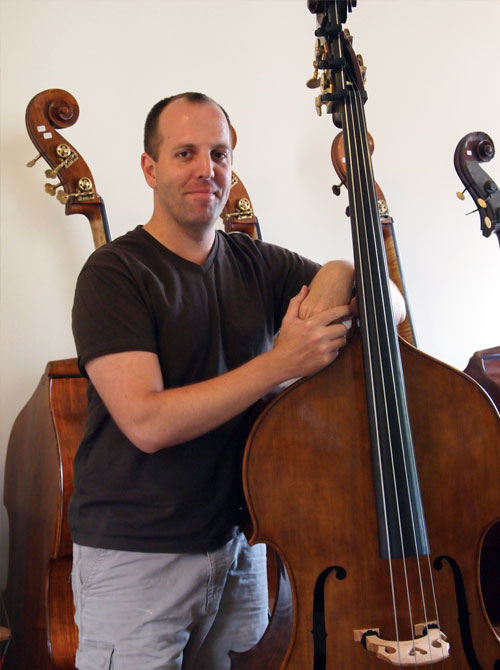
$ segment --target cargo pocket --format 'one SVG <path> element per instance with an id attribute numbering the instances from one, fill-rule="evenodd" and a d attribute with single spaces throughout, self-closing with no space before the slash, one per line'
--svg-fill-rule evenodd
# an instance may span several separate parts
<path id="1" fill-rule="evenodd" d="M 76 666 L 77 670 L 110 670 L 114 649 L 114 645 L 103 642 L 88 640 L 81 640 L 76 655 Z"/>

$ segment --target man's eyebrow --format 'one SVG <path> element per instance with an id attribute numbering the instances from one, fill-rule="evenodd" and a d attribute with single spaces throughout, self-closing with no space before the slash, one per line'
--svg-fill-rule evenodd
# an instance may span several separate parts
<path id="1" fill-rule="evenodd" d="M 175 151 L 181 149 L 192 149 L 196 147 L 196 145 L 192 143 L 186 142 L 184 143 L 177 143 L 179 144 L 173 146 L 173 150 Z"/>
<path id="2" fill-rule="evenodd" d="M 199 146 L 197 144 L 188 142 L 182 143 L 182 142 L 173 146 L 173 151 L 177 151 L 181 149 L 195 149 Z M 231 150 L 231 145 L 228 143 L 220 143 L 213 146 L 211 150 L 221 150 L 219 149 Z"/>

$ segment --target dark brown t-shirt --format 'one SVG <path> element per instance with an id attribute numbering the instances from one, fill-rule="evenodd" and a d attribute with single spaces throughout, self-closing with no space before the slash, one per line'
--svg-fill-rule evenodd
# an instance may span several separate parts
<path id="1" fill-rule="evenodd" d="M 226 234 L 218 230 L 212 251 L 202 267 L 187 261 L 167 249 L 140 227 L 94 252 L 79 275 L 73 309 L 73 329 L 81 370 L 89 360 L 106 354 L 136 350 L 151 351 L 158 355 L 165 388 L 187 385 L 223 374 L 270 348 L 290 300 L 315 274 L 320 266 L 280 247 L 253 240 L 243 233 Z M 133 551 L 167 552 L 210 551 L 228 540 L 237 522 L 242 500 L 240 477 L 241 455 L 248 428 L 248 411 L 197 439 L 149 455 L 138 449 L 119 430 L 90 382 L 88 392 L 89 411 L 85 435 L 75 458 L 74 490 L 69 509 L 69 523 L 74 541 L 81 545 Z"/>

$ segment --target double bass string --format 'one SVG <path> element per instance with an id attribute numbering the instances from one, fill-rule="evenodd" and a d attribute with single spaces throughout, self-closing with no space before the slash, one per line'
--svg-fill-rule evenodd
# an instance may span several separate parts
<path id="1" fill-rule="evenodd" d="M 377 251 L 376 239 L 369 241 L 368 233 L 375 237 L 378 218 L 371 161 L 367 144 L 363 139 L 367 137 L 366 125 L 360 96 L 350 94 L 344 105 L 346 150 L 352 158 L 348 162 L 351 184 L 361 183 L 362 174 L 367 185 L 373 184 L 373 193 L 367 193 L 357 202 L 356 194 L 352 193 L 353 219 L 356 223 L 353 227 L 353 238 L 358 237 L 355 241 L 360 270 L 358 280 L 361 284 L 360 296 L 362 300 L 362 308 L 366 317 L 370 308 L 372 313 L 380 370 L 385 365 L 381 342 L 382 335 L 390 344 L 389 327 L 395 332 L 392 316 L 392 306 L 388 289 L 383 283 L 383 277 L 387 278 L 386 261 L 380 247 Z M 391 583 L 393 611 L 398 649 L 400 640 L 394 579 L 391 558 L 390 529 L 388 524 L 387 503 L 384 489 L 382 485 L 381 490 L 383 501 L 385 531 L 389 556 L 389 570 Z M 396 505 L 408 604 L 411 628 L 412 640 L 415 644 L 412 604 L 412 596 L 409 588 L 406 551 L 398 495 L 395 496 Z M 406 403 L 399 403 L 397 393 L 395 407 L 401 444 L 404 438 L 404 425 L 409 425 Z M 425 622 L 429 621 L 420 559 L 418 549 L 415 553 Z M 366 346 L 369 379 L 368 384 L 371 388 L 371 396 L 376 404 L 376 399 L 372 353 Z M 390 422 L 385 378 L 381 374 L 383 410 L 387 427 Z M 387 432 L 394 487 L 397 492 L 397 476 L 395 467 L 391 432 L 388 428 Z M 375 421 L 376 446 L 379 471 L 383 472 L 383 464 L 381 454 L 381 438 L 379 425 Z M 393 363 L 393 357 L 389 356 L 385 362 L 390 364 L 390 381 L 396 394 L 398 379 Z M 412 496 L 408 495 L 414 545 L 418 547 Z M 372 246 L 372 253 L 367 255 L 368 275 L 363 269 L 363 256 L 360 236 L 363 232 L 365 249 Z M 401 454 L 404 466 L 406 485 L 408 489 L 410 485 L 406 455 L 402 449 Z M 437 606 L 429 556 L 427 551 L 428 567 L 436 614 Z M 377 295 L 383 309 L 377 309 L 376 286 L 373 279 L 376 275 L 381 289 Z M 372 222 L 371 230 L 359 225 L 360 216 L 367 222 Z M 401 367 L 399 352 L 393 347 L 393 354 Z M 364 282 L 367 277 L 370 283 L 369 293 Z M 429 652 L 431 659 L 433 650 L 428 639 Z M 371 257 L 376 260 L 376 268 L 372 268 Z M 355 132 L 356 128 L 362 130 L 359 135 Z M 419 663 L 415 654 L 415 664 Z M 378 316 L 383 318 L 381 325 Z M 371 299 L 369 305 L 368 295 Z"/>
<path id="2" fill-rule="evenodd" d="M 378 349 L 379 365 L 383 365 L 380 345 L 379 320 L 375 318 L 377 314 L 373 281 L 370 282 L 370 293 L 365 284 L 365 280 L 373 278 L 376 270 L 380 276 L 380 259 L 375 254 L 376 268 L 372 267 L 372 254 L 367 256 L 366 263 L 368 268 L 367 272 L 363 270 L 363 255 L 361 251 L 361 233 L 365 234 L 364 247 L 368 246 L 366 223 L 374 220 L 373 196 L 366 201 L 362 197 L 358 213 L 357 199 L 353 196 L 353 201 L 355 205 L 353 212 L 353 234 L 357 237 L 356 241 L 361 287 L 360 296 L 363 302 L 363 309 L 365 316 L 365 323 L 368 330 L 370 322 L 374 325 L 371 341 L 375 340 Z M 356 100 L 356 96 L 349 96 L 353 98 L 346 107 L 346 136 L 349 154 L 351 158 L 349 165 L 352 184 L 361 182 L 361 170 L 366 176 L 367 170 L 366 157 L 362 151 L 362 142 L 353 130 L 352 126 L 359 128 L 359 117 L 357 126 L 354 123 L 352 113 L 348 114 Z M 400 636 L 397 612 L 397 604 L 395 584 L 392 566 L 392 551 L 389 539 L 389 530 L 385 490 L 382 485 L 381 492 L 383 501 L 384 521 L 389 557 L 388 565 L 390 576 L 392 603 L 398 653 Z M 370 348 L 366 347 L 367 355 L 365 361 L 371 391 L 368 400 L 376 403 L 376 396 L 374 376 L 374 364 Z M 383 471 L 383 466 L 381 454 L 381 437 L 379 424 L 375 420 L 374 427 L 379 470 Z M 405 557 L 403 560 L 406 588 L 410 614 L 412 619 L 411 598 L 409 591 L 406 562 Z M 388 432 L 393 479 L 395 487 L 397 487 L 390 432 Z M 388 422 L 387 391 L 385 387 L 385 381 L 382 377 L 384 409 L 387 423 Z M 396 496 L 396 505 L 401 543 L 404 547 L 401 525 L 402 524 L 398 500 Z M 361 229 L 360 220 L 365 220 L 365 226 Z M 368 319 L 369 310 L 374 318 Z M 371 296 L 371 305 L 366 304 Z M 360 154 L 363 165 L 360 164 Z M 382 293 L 382 303 L 384 298 Z"/>
<path id="3" fill-rule="evenodd" d="M 354 104 L 358 119 L 358 128 L 362 128 L 361 143 L 361 152 L 365 174 L 369 174 L 369 185 L 375 184 L 369 148 L 367 140 L 368 134 L 362 101 L 358 95 L 354 95 Z M 423 584 L 423 572 L 419 553 L 416 551 L 416 562 L 420 586 L 420 592 L 425 621 L 428 628 L 429 622 L 428 609 Z M 439 616 L 434 581 L 431 568 L 429 551 L 426 555 L 427 569 L 432 592 L 432 596 L 435 614 L 439 624 Z M 380 244 L 380 250 L 377 256 L 379 276 L 381 281 L 385 281 L 388 276 L 388 270 L 382 244 Z M 415 641 L 414 635 L 413 618 L 411 603 L 411 595 L 409 590 L 405 556 L 404 560 L 407 595 L 411 622 L 412 640 Z M 387 303 L 382 312 L 385 318 L 384 322 L 387 329 L 391 328 L 396 333 L 391 309 L 387 309 Z M 396 377 L 392 362 L 396 360 L 399 370 L 399 375 L 402 379 L 402 366 L 398 347 L 395 348 L 396 358 L 390 358 L 392 379 L 396 382 Z M 369 202 L 371 206 L 371 214 L 377 213 L 368 220 L 378 226 L 378 209 L 372 203 L 376 201 L 375 190 Z M 406 425 L 410 426 L 405 390 L 402 385 L 402 409 Z M 413 505 L 409 496 L 413 532 L 415 545 L 417 544 Z M 405 481 L 409 489 L 408 468 L 404 451 L 401 452 L 405 466 Z M 432 659 L 433 651 L 429 637 L 427 641 L 430 656 Z M 397 480 L 394 468 L 394 460 L 392 474 L 395 487 L 397 486 Z M 400 428 L 400 438 L 403 439 L 401 427 L 401 418 L 398 412 L 398 421 Z M 440 646 L 440 656 L 444 659 L 444 650 Z M 399 505 L 398 507 L 398 516 L 401 535 L 401 520 L 399 516 Z M 371 272 L 367 275 L 371 278 L 375 275 Z M 386 404 L 386 418 L 389 419 Z M 378 227 L 372 231 L 376 234 Z M 415 655 L 415 662 L 417 665 L 417 659 Z M 391 318 L 387 320 L 389 313 Z M 401 543 L 404 544 L 402 536 Z"/>
<path id="4" fill-rule="evenodd" d="M 344 106 L 344 115 L 345 119 L 344 132 L 346 156 L 351 158 L 345 162 L 350 176 L 352 199 L 352 212 L 353 220 L 357 222 L 353 227 L 353 237 L 355 244 L 355 250 L 358 260 L 357 266 L 359 270 L 357 278 L 358 288 L 358 298 L 361 298 L 361 312 L 365 316 L 364 323 L 367 324 L 368 318 L 367 291 L 364 284 L 366 274 L 362 268 L 362 262 L 359 219 L 358 209 L 355 195 L 353 191 L 353 186 L 355 182 L 354 163 L 354 155 L 359 160 L 359 153 L 354 144 L 356 137 L 352 127 L 353 121 L 349 114 L 352 103 L 347 104 L 347 100 Z M 398 626 L 395 586 L 391 561 L 389 556 L 389 567 L 393 613 L 398 651 L 399 655 L 399 624 Z M 371 393 L 366 395 L 368 400 L 375 397 L 375 383 L 373 377 L 373 367 L 371 359 L 372 354 L 369 348 L 366 348 L 365 367 L 368 375 L 367 382 L 371 388 Z M 377 421 L 374 425 L 379 465 L 379 470 L 383 469 L 380 454 L 381 449 L 380 444 L 381 439 L 379 434 Z M 387 517 L 387 508 L 384 488 L 380 487 L 383 500 L 385 531 L 388 538 L 389 532 Z M 360 165 L 357 161 L 357 182 L 360 182 Z M 387 545 L 390 553 L 392 548 L 387 540 Z M 361 201 L 361 209 L 364 210 L 364 203 Z M 373 211 L 369 214 L 373 217 Z M 364 212 L 360 211 L 362 217 Z"/>

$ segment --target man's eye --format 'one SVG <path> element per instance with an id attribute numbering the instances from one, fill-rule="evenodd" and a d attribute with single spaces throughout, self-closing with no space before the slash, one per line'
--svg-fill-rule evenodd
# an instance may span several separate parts
<path id="1" fill-rule="evenodd" d="M 180 151 L 175 155 L 180 158 L 187 158 L 190 154 L 191 153 L 187 150 L 182 150 L 184 151 Z"/>
<path id="2" fill-rule="evenodd" d="M 223 151 L 215 151 L 214 154 L 215 159 L 220 160 L 224 160 L 226 157 L 227 159 L 227 152 Z"/>

